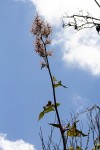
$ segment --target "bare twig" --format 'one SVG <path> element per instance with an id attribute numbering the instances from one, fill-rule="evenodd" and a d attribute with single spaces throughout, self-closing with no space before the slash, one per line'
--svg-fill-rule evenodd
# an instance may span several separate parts
<path id="1" fill-rule="evenodd" d="M 100 6 L 100 4 L 96 1 L 98 0 L 94 0 L 98 6 L 99 8 Z"/>
<path id="2" fill-rule="evenodd" d="M 39 133 L 41 141 L 42 141 L 42 149 L 45 150 L 46 150 L 45 144 L 43 136 L 41 126 L 40 129 L 40 133 Z"/>
<path id="3" fill-rule="evenodd" d="M 95 27 L 100 26 L 100 19 L 95 17 L 92 17 L 88 12 L 87 15 L 83 15 L 83 13 L 82 11 L 80 15 L 80 11 L 78 14 L 76 14 L 69 16 L 67 13 L 66 15 L 62 17 L 63 22 L 63 26 L 64 28 L 67 27 L 74 27 L 74 29 L 78 31 L 86 28 L 91 28 Z"/>

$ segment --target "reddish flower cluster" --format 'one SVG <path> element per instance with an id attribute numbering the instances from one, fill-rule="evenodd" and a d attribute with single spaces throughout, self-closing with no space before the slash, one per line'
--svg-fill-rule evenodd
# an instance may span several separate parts
<path id="1" fill-rule="evenodd" d="M 37 15 L 35 18 L 33 23 L 31 32 L 35 35 L 39 35 L 42 34 L 42 36 L 49 36 L 47 35 L 51 34 L 52 30 L 50 24 L 49 24 L 40 18 L 41 17 Z"/>
<path id="2" fill-rule="evenodd" d="M 52 56 L 52 51 L 48 51 L 46 50 L 46 46 L 49 44 L 51 44 L 51 41 L 49 36 L 51 35 L 52 30 L 50 24 L 49 24 L 42 19 L 41 20 L 40 16 L 37 15 L 34 20 L 31 31 L 33 35 L 35 35 L 36 38 L 35 43 L 35 48 L 36 54 L 37 52 L 39 56 L 44 58 L 45 61 L 46 56 Z"/>
<path id="3" fill-rule="evenodd" d="M 43 43 L 40 38 L 41 37 L 36 37 L 35 45 L 35 49 L 36 53 L 38 53 L 41 57 L 45 57 L 45 48 Z"/>

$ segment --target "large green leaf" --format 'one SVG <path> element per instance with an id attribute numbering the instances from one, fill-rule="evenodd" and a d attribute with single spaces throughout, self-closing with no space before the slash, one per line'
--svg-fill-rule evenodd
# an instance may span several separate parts
<path id="1" fill-rule="evenodd" d="M 44 117 L 45 113 L 48 113 L 52 111 L 55 111 L 55 107 L 54 109 L 51 105 L 50 107 L 44 107 L 44 109 L 39 115 L 38 121 L 42 118 Z"/>
<path id="2" fill-rule="evenodd" d="M 51 106 L 46 108 L 45 107 L 44 113 L 49 113 L 47 112 L 55 111 L 55 109 Z"/>
<path id="3" fill-rule="evenodd" d="M 53 105 L 51 101 L 47 101 L 49 102 L 46 104 L 47 105 L 43 107 L 43 110 L 39 115 L 38 121 L 42 118 L 44 117 L 45 113 L 48 113 L 52 111 L 55 111 L 55 105 L 54 103 Z M 61 103 L 56 103 L 57 108 L 60 104 Z"/>
<path id="4" fill-rule="evenodd" d="M 41 112 L 39 115 L 38 122 L 42 117 L 43 119 L 44 113 L 44 112 Z"/>

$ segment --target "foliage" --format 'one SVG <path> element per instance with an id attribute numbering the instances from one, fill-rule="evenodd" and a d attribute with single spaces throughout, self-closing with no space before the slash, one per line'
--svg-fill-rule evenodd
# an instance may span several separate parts
<path id="1" fill-rule="evenodd" d="M 50 111 L 55 111 L 55 104 L 52 104 L 51 100 L 50 102 L 49 100 L 47 105 L 43 107 L 43 111 L 42 112 L 41 111 L 39 115 L 38 122 L 42 117 L 43 119 L 43 116 L 47 113 L 52 112 Z M 60 104 L 61 103 L 56 103 L 57 108 Z"/>

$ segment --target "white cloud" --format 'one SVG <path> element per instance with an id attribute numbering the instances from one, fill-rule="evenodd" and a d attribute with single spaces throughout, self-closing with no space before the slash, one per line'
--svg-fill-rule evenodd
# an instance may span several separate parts
<path id="1" fill-rule="evenodd" d="M 78 8 L 79 9 L 81 10 L 82 9 L 87 11 L 88 9 L 90 13 L 94 15 L 97 15 L 99 13 L 99 9 L 95 2 L 93 1 L 95 0 L 89 1 L 91 0 L 83 0 L 85 1 L 75 0 L 76 1 L 72 0 L 30 0 L 36 7 L 37 12 L 38 12 L 51 22 L 53 23 L 53 24 L 58 25 L 54 23 L 56 23 L 55 20 L 59 22 L 60 19 L 58 19 L 62 17 L 61 16 L 66 12 L 72 14 L 76 12 Z"/>
<path id="2" fill-rule="evenodd" d="M 100 36 L 98 35 L 97 35 L 96 31 L 90 30 L 86 31 L 88 30 L 79 31 L 78 33 L 74 34 L 74 30 L 73 32 L 70 30 L 62 30 L 61 27 L 60 30 L 58 29 L 56 33 L 55 39 L 53 40 L 53 44 L 60 44 L 60 46 L 62 50 L 62 58 L 65 63 L 66 64 L 71 66 L 69 67 L 78 67 L 82 69 L 84 69 L 90 72 L 94 75 L 100 75 L 100 45 L 99 47 L 100 39 L 99 41 Z M 55 0 L 29 0 L 35 5 L 37 12 L 38 12 L 48 20 L 51 24 L 55 26 L 55 27 L 59 27 L 59 26 L 61 22 L 61 16 L 66 12 L 69 14 L 73 14 L 79 10 L 89 11 L 92 15 L 97 17 L 99 13 L 100 9 L 93 0 L 92 1 L 88 0 L 81 1 L 79 0 Z"/>
<path id="3" fill-rule="evenodd" d="M 99 44 L 100 40 L 98 35 L 94 33 L 96 32 L 94 31 L 85 30 L 83 31 L 82 31 L 73 35 L 70 35 L 67 41 L 66 42 L 66 38 L 64 38 L 64 42 L 63 40 L 64 46 L 65 46 L 63 52 L 62 50 L 63 54 L 63 60 L 67 63 L 65 64 L 70 65 L 74 67 L 78 67 L 82 69 L 84 69 L 90 72 L 95 75 L 100 75 L 100 46 Z"/>
<path id="4" fill-rule="evenodd" d="M 20 140 L 22 139 L 15 141 L 11 141 L 7 139 L 5 134 L 0 134 L 0 150 L 36 150 L 34 146 L 30 144 L 25 142 L 26 141 Z"/>

